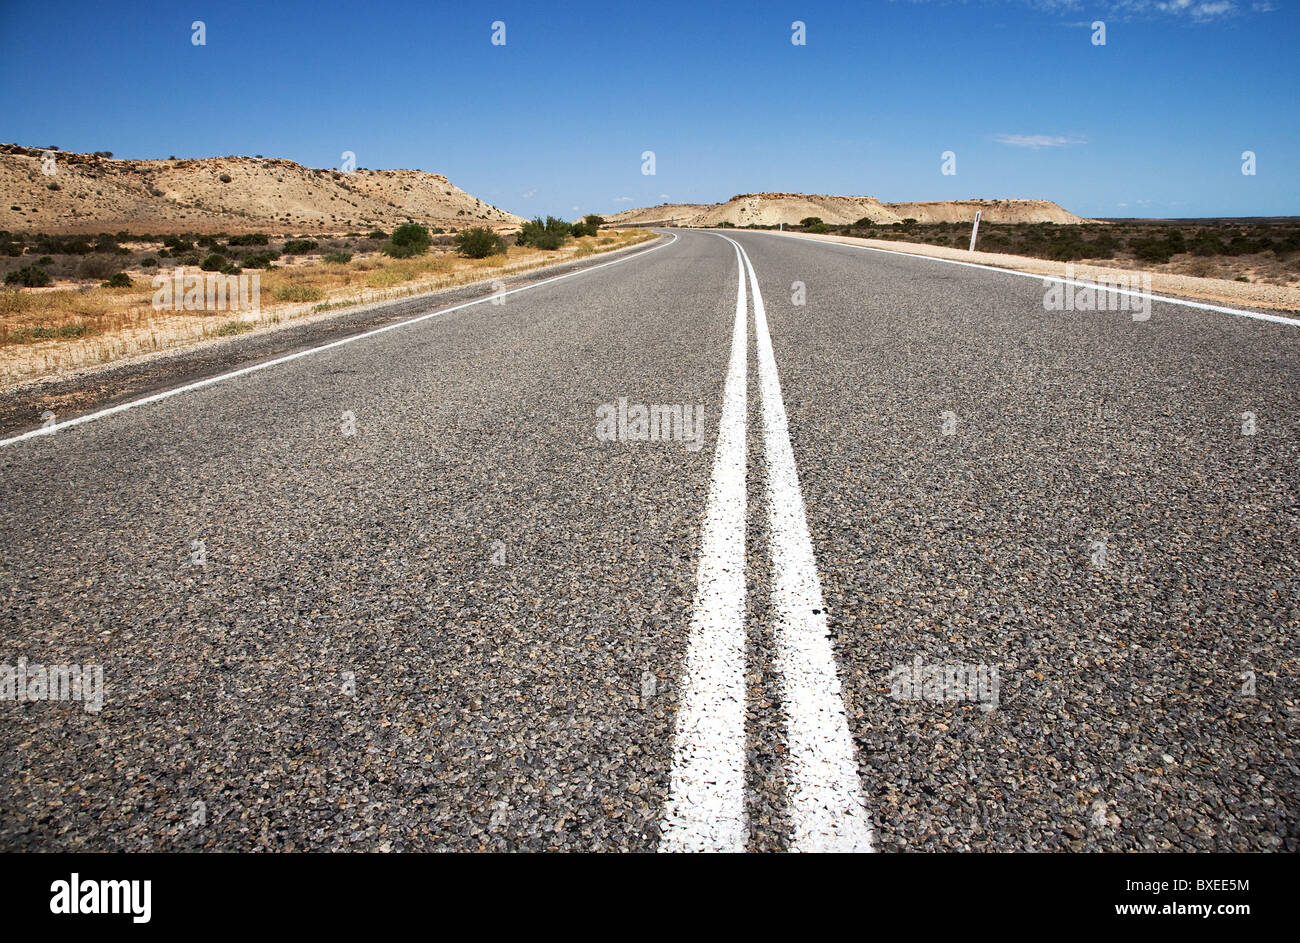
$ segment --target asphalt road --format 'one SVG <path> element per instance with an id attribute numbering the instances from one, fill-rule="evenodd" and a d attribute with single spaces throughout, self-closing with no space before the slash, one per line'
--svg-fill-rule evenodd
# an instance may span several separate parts
<path id="1" fill-rule="evenodd" d="M 0 701 L 0 848 L 58 850 L 638 850 L 706 848 L 765 850 L 1299 850 L 1297 733 L 1300 327 L 1156 301 L 1146 322 L 1122 312 L 1045 312 L 1041 280 L 764 233 L 680 231 L 660 248 L 251 372 L 0 447 L 0 665 L 100 665 L 105 681 L 101 710 L 70 700 Z M 703 407 L 702 440 L 628 441 L 616 415 L 639 404 Z"/>

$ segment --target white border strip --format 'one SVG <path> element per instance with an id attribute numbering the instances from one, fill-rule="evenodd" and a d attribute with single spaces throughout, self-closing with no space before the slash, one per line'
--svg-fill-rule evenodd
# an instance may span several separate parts
<path id="1" fill-rule="evenodd" d="M 744 852 L 749 838 L 744 795 L 746 777 L 745 686 L 745 616 L 747 401 L 747 307 L 744 265 L 737 245 L 738 287 L 731 350 L 710 487 L 704 519 L 682 694 L 677 710 L 670 792 L 663 814 L 659 852 Z"/>
<path id="2" fill-rule="evenodd" d="M 855 751 L 848 722 L 794 455 L 788 429 L 788 422 L 758 280 L 746 251 L 729 237 L 744 258 L 753 298 L 757 368 L 762 407 L 773 608 L 776 618 L 776 668 L 779 675 L 789 750 L 788 798 L 792 828 L 791 849 L 797 852 L 871 852 L 872 830 L 859 776 Z"/>
<path id="3" fill-rule="evenodd" d="M 1258 320 L 1300 327 L 1300 319 L 1194 301 L 1178 298 L 1109 287 L 1103 282 L 1081 282 L 1056 276 L 1031 273 L 1000 267 L 907 252 L 826 240 L 808 239 L 796 234 L 756 230 L 752 231 L 764 235 L 776 235 L 798 240 L 806 244 L 828 245 L 901 256 L 968 267 L 1028 278 L 1059 282 L 1077 287 L 1091 288 L 1112 293 L 1205 310 Z"/>
<path id="4" fill-rule="evenodd" d="M 673 232 L 671 241 L 627 256 L 516 288 L 390 324 L 316 347 L 304 350 L 107 408 L 0 440 L 0 448 L 26 440 L 51 435 L 60 430 L 84 424 L 121 412 L 160 401 L 179 394 L 199 389 L 335 348 L 495 299 L 540 287 L 552 283 L 645 256 L 675 243 L 679 236 Z"/>

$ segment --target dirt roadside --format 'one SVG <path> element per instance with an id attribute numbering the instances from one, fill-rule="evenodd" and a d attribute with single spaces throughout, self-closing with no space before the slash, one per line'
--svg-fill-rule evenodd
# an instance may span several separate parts
<path id="1" fill-rule="evenodd" d="M 161 351 L 82 369 L 61 376 L 30 379 L 0 392 L 0 436 L 11 436 L 40 426 L 47 411 L 60 421 L 334 341 L 452 305 L 491 297 L 499 290 L 497 277 L 392 301 L 377 302 L 297 319 L 269 330 L 223 338 L 213 338 L 179 350 Z M 508 290 L 640 253 L 664 244 L 671 237 L 664 236 L 636 245 L 539 268 L 501 280 Z"/>

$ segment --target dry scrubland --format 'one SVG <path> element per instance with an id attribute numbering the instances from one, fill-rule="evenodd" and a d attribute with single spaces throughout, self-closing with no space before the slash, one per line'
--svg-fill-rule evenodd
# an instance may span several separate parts
<path id="1" fill-rule="evenodd" d="M 296 253 L 284 254 L 287 240 L 268 240 L 267 245 L 231 246 L 229 236 L 172 237 L 167 242 L 97 237 L 89 243 L 94 251 L 82 253 L 40 254 L 41 237 L 22 255 L 0 261 L 6 274 L 43 261 L 54 282 L 50 287 L 0 289 L 0 382 L 7 384 L 182 346 L 212 338 L 268 328 L 342 308 L 508 276 L 539 267 L 632 245 L 656 237 L 646 230 L 603 230 L 597 235 L 571 239 L 551 250 L 513 245 L 484 259 L 458 256 L 449 235 L 435 235 L 430 250 L 406 259 L 385 255 L 385 240 L 360 236 L 312 236 L 301 240 Z M 201 264 L 215 265 L 218 254 L 232 273 L 239 263 L 267 264 L 259 256 L 279 254 L 269 268 L 243 268 L 241 274 L 260 276 L 261 305 L 255 316 L 235 311 L 158 311 L 153 309 L 153 276 L 183 265 L 187 273 L 216 274 L 198 271 Z M 130 281 L 127 287 L 106 287 L 102 281 L 118 271 Z M 44 248 L 67 244 L 46 239 Z M 301 249 L 301 242 L 313 243 L 312 249 Z"/>
<path id="2" fill-rule="evenodd" d="M 1058 261 L 1095 263 L 1117 268 L 1192 278 L 1223 279 L 1245 283 L 1300 288 L 1300 221 L 1292 219 L 1258 220 L 1207 219 L 1203 220 L 1131 220 L 1097 221 L 1069 226 L 1046 224 L 1005 224 L 981 222 L 977 246 L 978 251 Z M 925 224 L 913 221 L 883 226 L 864 219 L 843 227 L 814 223 L 792 228 L 807 232 L 968 249 L 971 231 L 971 221 Z"/>

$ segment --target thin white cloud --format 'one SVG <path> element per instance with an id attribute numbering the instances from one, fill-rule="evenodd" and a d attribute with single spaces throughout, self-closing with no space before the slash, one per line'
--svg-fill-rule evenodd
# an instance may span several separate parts
<path id="1" fill-rule="evenodd" d="M 530 199 L 535 196 L 537 192 L 536 189 L 531 189 L 522 195 L 524 199 Z"/>
<path id="2" fill-rule="evenodd" d="M 1076 13 L 1083 11 L 1104 17 L 1124 18 L 1148 18 L 1162 15 L 1187 17 L 1198 22 L 1206 22 L 1247 13 L 1244 0 L 1240 3 L 1235 0 L 1018 0 L 1025 5 L 1046 12 Z M 1249 4 L 1249 13 L 1273 13 L 1277 8 L 1271 0 L 1253 0 Z M 910 0 L 914 3 L 929 3 L 937 0 Z"/>
<path id="3" fill-rule="evenodd" d="M 633 202 L 632 198 L 628 197 L 618 197 L 620 198 L 615 198 L 614 202 L 618 203 Z"/>
<path id="4" fill-rule="evenodd" d="M 1068 136 L 1007 134 L 999 134 L 994 137 L 995 142 L 1018 147 L 1027 147 L 1035 149 L 1046 147 L 1060 147 L 1078 145 L 1086 143 L 1085 139 Z"/>

